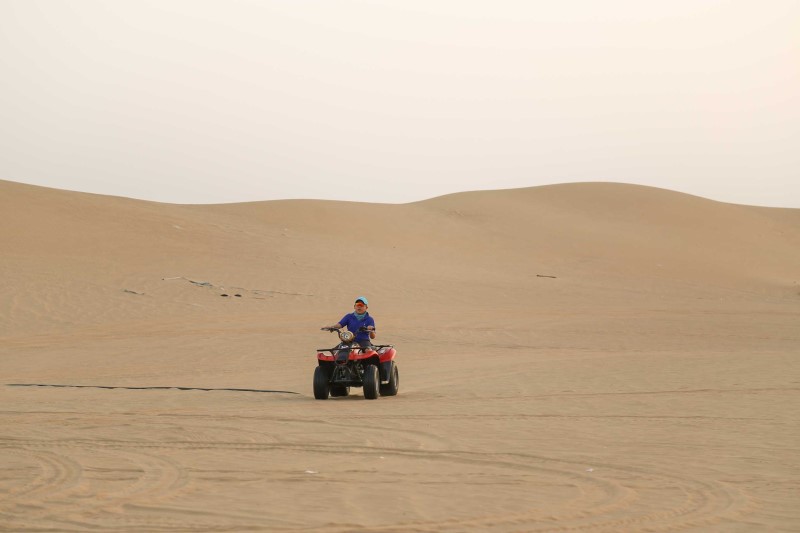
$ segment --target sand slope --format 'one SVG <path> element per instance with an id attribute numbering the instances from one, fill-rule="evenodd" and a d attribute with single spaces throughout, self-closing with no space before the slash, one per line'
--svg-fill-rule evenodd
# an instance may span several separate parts
<path id="1" fill-rule="evenodd" d="M 403 205 L 298 200 L 203 206 L 173 205 L 63 191 L 0 181 L 0 274 L 4 288 L 0 303 L 0 465 L 0 529 L 78 531 L 89 529 L 136 531 L 296 530 L 311 531 L 715 531 L 796 530 L 800 435 L 800 211 L 726 204 L 661 189 L 609 183 L 590 183 L 456 194 Z M 398 397 L 367 401 L 359 395 L 319 402 L 310 393 L 316 348 L 335 344 L 319 327 L 340 319 L 358 294 L 368 295 L 382 341 L 398 345 L 402 387 Z"/>

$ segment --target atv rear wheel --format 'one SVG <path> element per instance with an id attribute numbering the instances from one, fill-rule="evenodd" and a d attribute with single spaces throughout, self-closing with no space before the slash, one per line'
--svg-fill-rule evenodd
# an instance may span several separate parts
<path id="1" fill-rule="evenodd" d="M 321 366 L 317 366 L 314 372 L 313 383 L 314 397 L 319 400 L 324 400 L 328 398 L 331 388 L 328 375 Z"/>
<path id="2" fill-rule="evenodd" d="M 363 380 L 363 390 L 365 399 L 377 399 L 379 395 L 380 378 L 377 366 L 373 365 L 369 365 L 364 369 Z"/>
<path id="3" fill-rule="evenodd" d="M 380 394 L 383 396 L 393 396 L 397 394 L 399 387 L 399 372 L 396 364 L 392 361 L 390 366 L 388 383 L 380 385 Z"/>

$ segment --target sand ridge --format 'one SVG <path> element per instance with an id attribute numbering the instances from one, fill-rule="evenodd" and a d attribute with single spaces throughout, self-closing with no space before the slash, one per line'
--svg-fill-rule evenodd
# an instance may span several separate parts
<path id="1" fill-rule="evenodd" d="M 588 183 L 455 194 L 403 205 L 301 200 L 211 205 L 172 205 L 57 190 L 0 181 L 0 272 L 5 285 L 0 304 L 0 465 L 0 529 L 15 531 L 51 530 L 194 531 L 239 530 L 290 531 L 713 531 L 796 530 L 800 525 L 796 506 L 799 436 L 800 210 L 726 204 L 662 189 L 611 183 Z M 319 327 L 342 317 L 358 294 L 368 295 L 382 341 L 396 344 L 402 385 L 398 397 L 366 401 L 360 395 L 315 402 L 310 386 L 316 348 L 334 343 Z"/>

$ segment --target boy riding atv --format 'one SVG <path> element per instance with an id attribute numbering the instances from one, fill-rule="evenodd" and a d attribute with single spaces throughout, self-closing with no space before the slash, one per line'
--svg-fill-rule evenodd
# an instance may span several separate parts
<path id="1" fill-rule="evenodd" d="M 370 340 L 375 338 L 375 323 L 367 311 L 367 298 L 358 296 L 354 306 L 355 312 L 344 316 L 339 322 L 322 330 L 336 332 L 341 342 L 333 348 L 320 348 L 317 353 L 318 365 L 315 369 L 313 383 L 314 397 L 319 400 L 335 397 L 348 396 L 351 386 L 362 387 L 365 399 L 376 399 L 380 396 L 393 396 L 397 394 L 399 386 L 399 374 L 395 360 L 396 351 L 392 345 L 373 345 Z"/>
<path id="2" fill-rule="evenodd" d="M 355 341 L 359 343 L 364 349 L 371 345 L 371 339 L 375 339 L 375 322 L 368 312 L 368 301 L 366 297 L 360 296 L 354 301 L 354 312 L 346 315 L 337 323 L 331 326 L 323 327 L 322 330 L 340 329 L 345 326 L 349 332 L 356 334 Z"/>

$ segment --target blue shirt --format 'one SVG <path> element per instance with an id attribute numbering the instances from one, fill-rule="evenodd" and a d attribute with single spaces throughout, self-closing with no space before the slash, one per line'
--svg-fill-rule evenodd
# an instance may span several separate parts
<path id="1" fill-rule="evenodd" d="M 358 332 L 359 328 L 370 326 L 375 327 L 375 321 L 366 311 L 366 316 L 361 320 L 359 320 L 355 313 L 350 313 L 344 316 L 338 323 L 345 327 L 350 331 L 356 334 L 355 340 L 358 342 L 370 341 L 369 332 Z"/>

